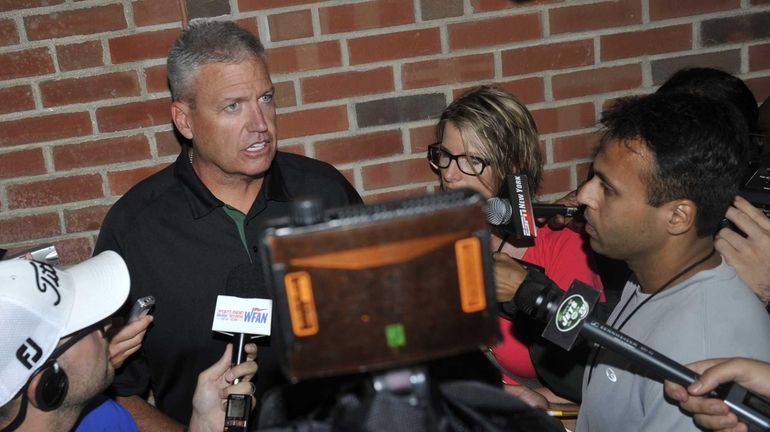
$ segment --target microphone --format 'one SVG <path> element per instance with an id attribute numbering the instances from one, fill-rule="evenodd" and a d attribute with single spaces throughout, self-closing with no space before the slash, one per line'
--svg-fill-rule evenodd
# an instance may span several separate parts
<path id="1" fill-rule="evenodd" d="M 528 275 L 514 296 L 513 301 L 520 311 L 547 324 L 542 336 L 546 339 L 567 350 L 570 349 L 579 335 L 628 359 L 636 362 L 666 379 L 686 387 L 698 379 L 699 375 L 690 369 L 634 339 L 591 317 L 590 313 L 599 297 L 599 291 L 577 280 L 573 281 L 566 293 L 562 293 L 558 286 L 543 275 Z M 764 431 L 770 428 L 770 401 L 733 382 L 722 384 L 708 396 L 723 399 L 739 419 L 751 427 L 757 427 Z"/>
<path id="2" fill-rule="evenodd" d="M 509 200 L 497 197 L 494 197 L 487 200 L 486 216 L 487 222 L 493 225 L 501 225 L 509 223 L 514 214 L 514 208 Z M 558 204 L 532 203 L 531 206 L 535 217 L 550 217 L 558 215 L 571 217 L 580 213 L 580 208 L 576 206 L 569 206 Z"/>
<path id="3" fill-rule="evenodd" d="M 232 364 L 237 365 L 246 360 L 246 354 L 243 348 L 249 339 L 262 336 L 269 336 L 271 331 L 272 300 L 264 298 L 252 298 L 256 295 L 264 294 L 264 281 L 258 267 L 252 264 L 245 264 L 236 267 L 229 272 L 225 290 L 226 295 L 218 295 L 216 304 L 212 330 L 232 336 L 233 340 Z M 224 431 L 231 432 L 244 432 L 248 430 L 248 422 L 251 406 L 251 396 L 247 394 L 230 394 L 228 399 L 225 415 Z M 236 379 L 233 384 L 237 384 L 240 380 Z"/>
<path id="4" fill-rule="evenodd" d="M 518 239 L 533 240 L 536 236 L 537 228 L 535 222 L 535 217 L 550 217 L 556 215 L 573 216 L 579 213 L 579 207 L 567 206 L 556 204 L 546 204 L 532 203 L 527 175 L 511 175 L 506 177 L 497 196 L 487 200 L 485 211 L 486 219 L 489 224 L 498 227 Z"/>

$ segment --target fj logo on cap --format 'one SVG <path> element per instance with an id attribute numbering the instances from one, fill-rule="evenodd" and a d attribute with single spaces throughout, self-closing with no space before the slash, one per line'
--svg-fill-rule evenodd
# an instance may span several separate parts
<path id="1" fill-rule="evenodd" d="M 35 270 L 37 287 L 42 292 L 46 292 L 49 288 L 53 290 L 58 298 L 56 300 L 53 305 L 56 306 L 60 303 L 61 297 L 59 290 L 59 277 L 54 267 L 50 265 L 34 261 L 29 261 Z"/>
<path id="2" fill-rule="evenodd" d="M 16 352 L 16 357 L 27 369 L 31 369 L 40 359 L 42 356 L 42 349 L 31 338 L 27 338 L 24 344 L 19 347 Z"/>

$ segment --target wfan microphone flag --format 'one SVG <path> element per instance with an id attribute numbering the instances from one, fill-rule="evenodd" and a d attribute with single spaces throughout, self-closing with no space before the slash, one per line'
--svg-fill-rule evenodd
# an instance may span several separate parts
<path id="1" fill-rule="evenodd" d="M 274 333 L 282 347 L 282 366 L 292 380 L 393 368 L 418 363 L 491 345 L 499 339 L 488 229 L 483 213 L 484 198 L 473 192 L 466 190 L 448 192 L 367 206 L 354 206 L 324 211 L 316 201 L 295 201 L 292 217 L 268 222 L 261 239 L 261 255 L 272 280 L 278 328 Z"/>

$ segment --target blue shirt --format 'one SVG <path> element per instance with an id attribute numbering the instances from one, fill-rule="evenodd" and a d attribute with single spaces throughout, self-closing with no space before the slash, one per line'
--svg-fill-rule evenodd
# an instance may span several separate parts
<path id="1" fill-rule="evenodd" d="M 73 430 L 76 432 L 138 432 L 138 428 L 131 414 L 123 407 L 105 396 L 101 395 L 93 399 L 84 410 L 78 422 Z"/>

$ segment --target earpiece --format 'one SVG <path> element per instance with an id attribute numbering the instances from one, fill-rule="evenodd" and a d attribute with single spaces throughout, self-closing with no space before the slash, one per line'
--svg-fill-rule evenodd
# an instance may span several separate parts
<path id="1" fill-rule="evenodd" d="M 35 390 L 34 399 L 34 405 L 39 409 L 43 411 L 51 411 L 57 409 L 62 403 L 67 395 L 68 387 L 68 378 L 66 374 L 60 367 L 57 361 L 53 361 L 45 365 L 38 373 L 40 377 Z"/>

